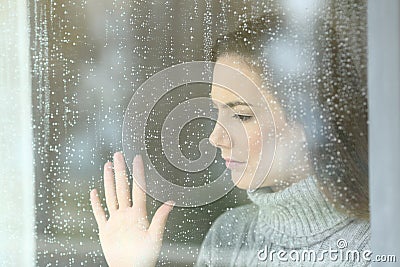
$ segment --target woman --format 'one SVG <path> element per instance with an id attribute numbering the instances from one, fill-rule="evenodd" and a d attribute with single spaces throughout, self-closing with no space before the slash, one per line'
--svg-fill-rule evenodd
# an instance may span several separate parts
<path id="1" fill-rule="evenodd" d="M 271 15 L 244 23 L 234 32 L 219 38 L 213 49 L 212 60 L 217 63 L 214 69 L 211 97 L 218 111 L 218 121 L 210 137 L 210 142 L 220 149 L 236 186 L 246 190 L 253 203 L 227 211 L 214 222 L 203 243 L 196 266 L 362 266 L 368 264 L 368 259 L 363 252 L 369 250 L 369 239 L 367 127 L 366 93 L 350 59 L 335 38 L 326 38 L 323 47 L 331 52 L 315 56 L 316 67 L 300 74 L 281 74 L 273 56 L 274 46 L 278 46 L 277 37 L 284 23 Z M 110 215 L 107 221 L 95 189 L 91 193 L 91 202 L 99 229 L 100 239 L 107 262 L 111 266 L 155 266 L 159 254 L 165 223 L 174 203 L 166 203 L 159 208 L 149 225 L 145 205 L 145 193 L 134 183 L 131 203 L 123 156 L 118 152 L 114 156 L 114 173 L 110 162 L 106 163 L 104 177 L 106 200 Z M 142 185 L 144 179 L 143 164 L 140 157 L 134 157 L 133 175 Z M 233 85 L 229 88 L 221 87 L 227 80 Z M 241 75 L 229 75 L 231 70 L 237 70 Z M 318 77 L 310 80 L 309 75 L 316 73 Z M 332 29 L 329 36 L 336 35 Z"/>

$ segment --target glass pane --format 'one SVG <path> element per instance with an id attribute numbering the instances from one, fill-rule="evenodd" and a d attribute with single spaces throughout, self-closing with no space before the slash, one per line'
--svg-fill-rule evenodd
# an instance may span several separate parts
<path id="1" fill-rule="evenodd" d="M 359 217 L 368 218 L 368 182 L 366 71 L 366 5 L 365 1 L 216 1 L 110 1 L 98 0 L 40 1 L 30 2 L 31 40 L 33 79 L 33 111 L 36 191 L 37 266 L 107 266 L 98 235 L 98 228 L 90 203 L 89 192 L 96 187 L 104 207 L 106 203 L 103 182 L 103 169 L 105 162 L 112 161 L 115 151 L 123 151 L 130 173 L 133 157 L 137 152 L 143 155 L 148 182 L 153 191 L 147 198 L 147 207 L 150 219 L 163 201 L 171 199 L 177 202 L 167 221 L 161 253 L 157 265 L 162 266 L 192 266 L 197 260 L 201 245 L 213 222 L 222 214 L 239 206 L 258 208 L 253 197 L 261 188 L 280 193 L 312 173 L 318 173 L 328 203 L 334 204 L 337 209 Z M 241 97 L 259 105 L 261 115 L 244 107 L 223 109 L 230 96 L 215 90 L 217 67 L 209 62 L 216 55 L 222 71 L 234 71 L 222 77 L 221 83 L 241 85 L 249 83 Z M 216 42 L 234 31 L 242 33 L 233 37 L 244 42 L 234 48 L 221 46 L 220 55 L 216 51 Z M 251 250 L 255 255 L 263 247 L 259 229 L 245 240 L 253 240 Z M 183 194 L 161 187 L 159 178 L 183 188 Z M 216 196 L 198 188 L 221 180 Z M 235 160 L 250 166 L 244 176 L 235 169 Z M 222 124 L 230 138 L 218 140 L 216 131 Z M 173 66 L 194 61 L 208 61 L 199 68 L 189 64 L 180 69 Z M 145 83 L 161 73 L 154 88 Z M 200 83 L 192 75 L 195 70 L 203 70 Z M 262 34 L 246 32 L 257 28 L 262 27 Z M 253 115 L 261 120 L 244 121 Z M 265 155 L 260 163 L 258 153 Z M 251 91 L 252 85 L 261 90 Z M 262 91 L 260 99 L 253 98 Z M 145 111 L 148 117 L 141 119 Z M 229 241 L 229 233 L 223 236 Z M 171 69 L 176 72 L 162 73 Z M 239 79 L 244 72 L 245 80 Z"/>

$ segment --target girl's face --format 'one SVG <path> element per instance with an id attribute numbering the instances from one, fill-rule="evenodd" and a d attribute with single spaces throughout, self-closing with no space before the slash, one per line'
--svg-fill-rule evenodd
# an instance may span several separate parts
<path id="1" fill-rule="evenodd" d="M 218 118 L 214 129 L 209 139 L 212 144 L 221 150 L 222 157 L 226 160 L 227 167 L 231 170 L 232 179 L 236 186 L 243 189 L 253 189 L 270 185 L 276 192 L 288 186 L 292 183 L 307 177 L 310 173 L 310 167 L 305 136 L 303 128 L 297 124 L 288 124 L 282 109 L 271 94 L 262 88 L 263 84 L 262 79 L 258 72 L 254 71 L 238 56 L 224 56 L 218 59 L 213 75 L 213 83 L 211 91 L 211 98 L 218 111 Z M 236 74 L 231 73 L 234 68 Z"/>

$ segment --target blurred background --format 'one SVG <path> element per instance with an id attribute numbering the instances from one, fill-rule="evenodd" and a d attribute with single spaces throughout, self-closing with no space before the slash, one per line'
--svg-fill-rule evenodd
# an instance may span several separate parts
<path id="1" fill-rule="evenodd" d="M 305 37 L 317 40 L 324 34 L 322 25 L 334 24 L 343 40 L 349 44 L 359 72 L 366 79 L 366 1 L 303 0 L 249 1 L 208 0 L 202 1 L 140 1 L 82 0 L 34 0 L 27 3 L 30 27 L 30 53 L 33 142 L 34 201 L 36 266 L 107 266 L 99 244 L 97 226 L 91 211 L 89 193 L 92 188 L 97 188 L 103 197 L 102 170 L 103 164 L 112 158 L 113 153 L 122 150 L 122 125 L 125 111 L 135 91 L 145 81 L 154 74 L 175 64 L 197 60 L 207 60 L 212 46 L 218 36 L 234 29 L 243 21 L 270 11 L 279 12 L 293 24 L 292 33 L 300 39 Z M 222 198 L 210 204 L 194 208 L 174 208 L 167 223 L 159 266 L 192 266 L 197 256 L 201 243 L 211 224 L 219 215 L 228 209 L 247 203 L 246 192 L 235 188 Z M 196 158 L 196 146 L 201 138 L 212 132 L 213 122 L 202 121 L 202 127 L 197 124 L 191 125 L 181 142 L 190 144 L 182 148 L 189 157 Z M 172 99 L 208 95 L 208 86 L 177 90 Z M 224 166 L 219 154 L 214 164 L 208 168 L 209 175 L 223 172 Z M 148 197 L 148 206 L 151 216 L 161 203 Z M 173 101 L 164 101 L 156 109 L 169 108 L 167 104 L 176 105 Z M 148 149 L 154 152 L 158 149 L 156 141 Z M 191 137 L 193 132 L 202 134 Z"/>

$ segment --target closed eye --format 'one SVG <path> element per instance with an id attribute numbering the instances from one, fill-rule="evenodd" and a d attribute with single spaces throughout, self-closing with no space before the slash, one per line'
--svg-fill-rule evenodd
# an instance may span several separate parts
<path id="1" fill-rule="evenodd" d="M 248 115 L 234 114 L 233 117 L 242 121 L 247 121 L 253 118 L 253 116 Z"/>

